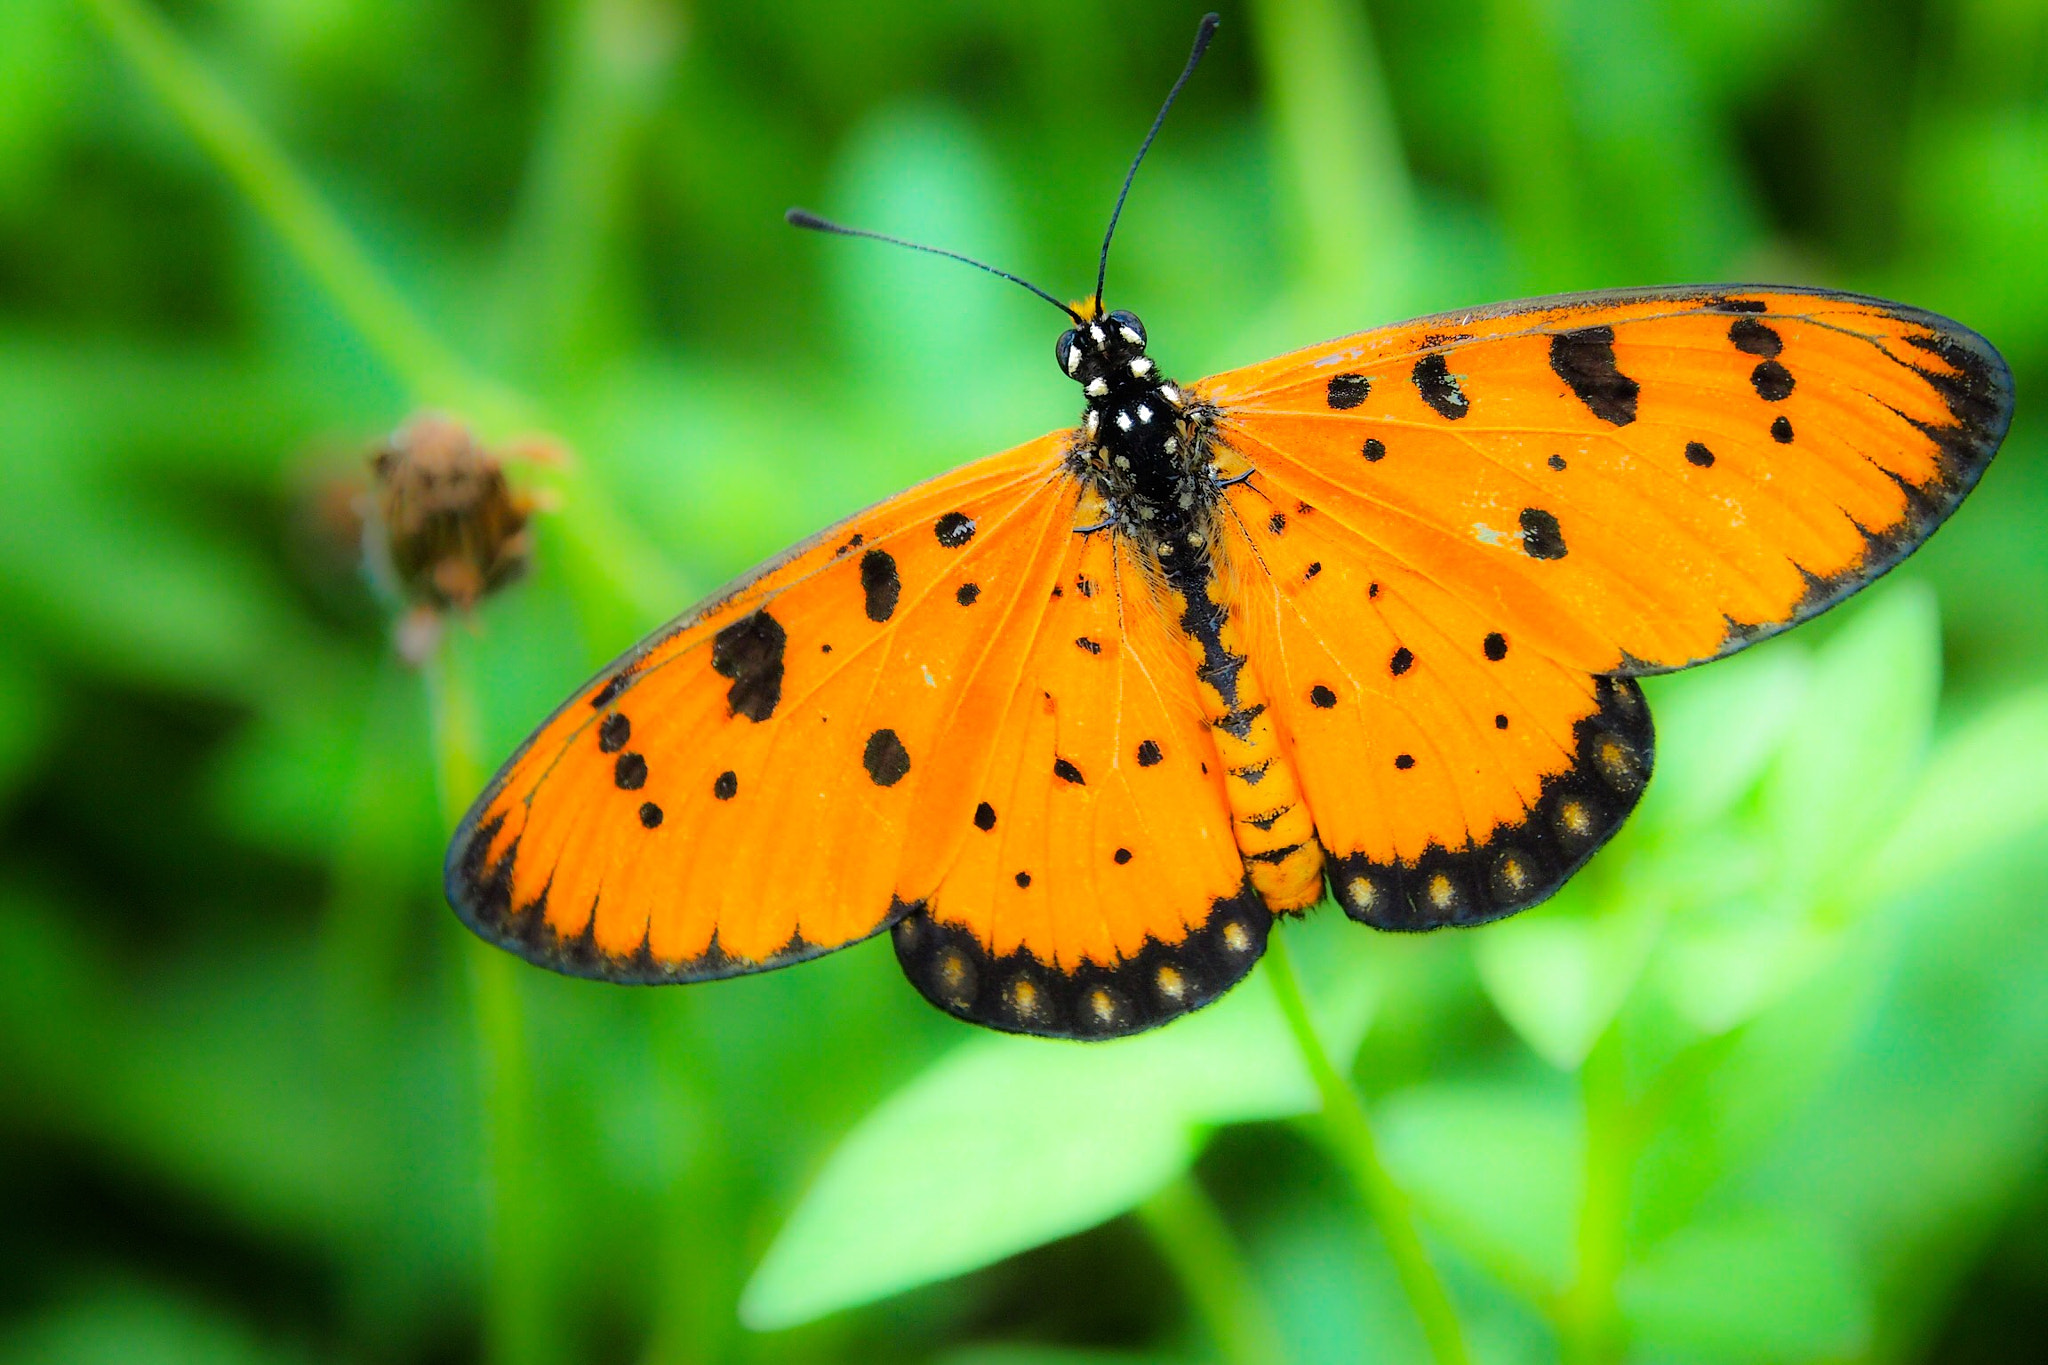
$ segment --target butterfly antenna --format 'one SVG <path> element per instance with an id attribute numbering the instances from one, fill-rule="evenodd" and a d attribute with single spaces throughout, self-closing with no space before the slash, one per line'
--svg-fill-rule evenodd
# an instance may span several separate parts
<path id="1" fill-rule="evenodd" d="M 1045 290 L 1017 276 L 960 253 L 829 221 L 800 208 L 789 208 L 784 216 L 789 225 L 802 229 L 850 237 L 870 239 L 958 261 L 1019 285 L 1063 311 L 1078 325 L 1085 321 L 1074 309 Z"/>
<path id="2" fill-rule="evenodd" d="M 1218 14 L 1211 12 L 1201 19 L 1186 66 L 1171 88 L 1131 164 L 1116 201 L 1102 244 L 1094 302 L 1095 316 L 1101 316 L 1107 263 L 1111 241 L 1137 171 L 1179 94 L 1198 66 L 1220 23 Z"/>

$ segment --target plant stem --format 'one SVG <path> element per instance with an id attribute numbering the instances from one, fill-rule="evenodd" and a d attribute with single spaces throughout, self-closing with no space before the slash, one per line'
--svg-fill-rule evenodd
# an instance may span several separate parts
<path id="1" fill-rule="evenodd" d="M 469 372 L 368 259 L 355 240 L 262 127 L 226 92 L 152 7 L 141 0 L 85 0 L 113 42 L 203 148 L 274 227 L 356 329 L 396 374 L 418 386 L 427 400 L 458 404 L 479 417 L 503 415 L 478 411 L 497 404 L 484 398 L 485 382 Z M 510 395 L 495 394 L 496 402 L 511 403 Z"/>
<path id="2" fill-rule="evenodd" d="M 1286 1358 L 1277 1327 L 1243 1260 L 1221 1212 L 1192 1174 L 1185 1173 L 1138 1206 L 1135 1210 L 1218 1347 L 1223 1359 L 1235 1365 L 1275 1365 Z"/>
<path id="3" fill-rule="evenodd" d="M 472 369 L 440 338 L 383 273 L 288 155 L 205 67 L 147 0 L 81 0 L 123 56 L 272 227 L 362 340 L 406 389 L 410 403 L 443 406 L 493 436 L 526 433 L 549 426 L 538 406 L 526 396 Z M 560 507 L 550 520 L 564 540 L 563 570 L 577 596 L 595 653 L 601 656 L 689 599 L 670 567 L 617 512 L 594 481 L 568 469 L 533 468 L 531 480 L 559 492 Z"/>
<path id="4" fill-rule="evenodd" d="M 556 1355 L 550 1347 L 550 1297 L 538 1218 L 531 1079 L 517 962 L 511 956 L 463 935 L 482 1075 L 490 1249 L 490 1278 L 486 1311 L 486 1358 L 501 1365 L 535 1365 Z M 446 825 L 455 826 L 482 781 L 474 700 L 451 634 L 428 661 L 424 673 L 429 698 L 438 790 Z"/>
<path id="5" fill-rule="evenodd" d="M 1367 320 L 1402 316 L 1415 289 L 1416 216 L 1413 187 L 1365 7 L 1330 0 L 1263 0 L 1249 7 L 1274 130 L 1277 170 L 1293 212 L 1297 288 L 1304 305 L 1323 325 L 1355 328 Z"/>
<path id="6" fill-rule="evenodd" d="M 1465 1365 L 1470 1359 L 1455 1309 L 1422 1241 L 1408 1199 L 1384 1167 L 1365 1108 L 1352 1084 L 1339 1072 L 1314 1025 L 1286 947 L 1283 926 L 1278 926 L 1268 939 L 1264 970 L 1323 1101 L 1321 1125 L 1327 1144 L 1355 1186 L 1379 1228 L 1407 1296 L 1421 1325 L 1437 1365 Z"/>
<path id="7" fill-rule="evenodd" d="M 1624 1259 L 1628 1190 L 1632 1166 L 1632 1124 L 1624 1082 L 1620 1044 L 1612 1025 L 1589 1053 L 1579 1073 L 1585 1124 L 1585 1158 L 1582 1199 L 1577 1232 L 1577 1264 L 1573 1283 L 1560 1302 L 1559 1326 L 1563 1359 L 1575 1365 L 1604 1365 L 1622 1358 L 1615 1285 Z"/>

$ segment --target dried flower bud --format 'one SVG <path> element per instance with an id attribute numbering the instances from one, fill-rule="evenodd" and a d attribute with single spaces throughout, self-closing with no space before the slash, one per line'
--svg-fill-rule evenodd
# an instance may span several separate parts
<path id="1" fill-rule="evenodd" d="M 381 586 L 411 609 L 398 628 L 400 653 L 416 661 L 434 647 L 443 613 L 472 609 L 484 596 L 515 580 L 527 565 L 531 550 L 530 522 L 535 500 L 507 484 L 499 458 L 478 444 L 464 425 L 441 414 L 427 413 L 414 418 L 378 447 L 370 463 L 374 481 L 364 522 L 365 561 Z"/>

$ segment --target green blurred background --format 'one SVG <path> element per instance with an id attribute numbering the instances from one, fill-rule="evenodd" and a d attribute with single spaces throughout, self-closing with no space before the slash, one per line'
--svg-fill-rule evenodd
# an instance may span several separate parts
<path id="1" fill-rule="evenodd" d="M 1098 1049 L 984 1038 L 925 1007 L 878 942 L 787 973 L 685 990 L 615 989 L 527 970 L 472 943 L 438 894 L 447 809 L 593 666 L 748 562 L 907 482 L 1073 419 L 1074 394 L 1050 362 L 1057 317 L 1021 292 L 940 261 L 787 231 L 789 203 L 979 254 L 1068 296 L 1084 293 L 1117 177 L 1181 59 L 1200 9 L 1176 4 L 589 0 L 4 0 L 0 23 L 0 1361 L 1408 1361 L 1424 1350 L 1378 1232 L 1342 1175 L 1261 981 L 1163 1035 Z M 2048 1236 L 2048 431 L 2025 400 L 2048 375 L 2048 4 L 2041 0 L 1273 0 L 1237 6 L 1138 181 L 1108 280 L 1183 379 L 1383 320 L 1536 292 L 1693 280 L 1823 283 L 1895 297 L 1963 319 L 2009 357 L 2023 401 L 2007 449 L 1952 524 L 1895 578 L 1814 627 L 1655 691 L 1664 753 L 1638 821 L 1552 905 L 1486 931 L 1388 940 L 1324 916 L 1286 932 L 1483 1361 L 2041 1360 Z M 426 676 L 399 664 L 340 511 L 374 441 L 425 406 L 457 414 L 494 442 L 544 431 L 574 451 L 566 469 L 513 467 L 551 490 L 532 575 L 485 607 Z"/>

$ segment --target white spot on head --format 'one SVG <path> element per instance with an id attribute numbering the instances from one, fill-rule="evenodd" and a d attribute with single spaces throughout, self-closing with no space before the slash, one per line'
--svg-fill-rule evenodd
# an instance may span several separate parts
<path id="1" fill-rule="evenodd" d="M 1099 376 L 1089 381 L 1084 391 L 1088 396 L 1102 396 L 1107 394 L 1108 386 L 1105 379 Z"/>
<path id="2" fill-rule="evenodd" d="M 1086 431 L 1091 438 L 1096 435 L 1099 427 L 1099 413 L 1092 408 L 1087 413 L 1085 419 Z"/>
<path id="3" fill-rule="evenodd" d="M 1134 427 L 1129 412 L 1119 411 L 1114 418 L 1120 430 L 1128 432 Z"/>
<path id="4" fill-rule="evenodd" d="M 1091 338 L 1099 348 L 1105 344 L 1106 338 L 1105 334 L 1100 326 L 1096 324 L 1090 324 L 1089 331 Z"/>
<path id="5" fill-rule="evenodd" d="M 1129 327 L 1120 325 L 1119 330 L 1122 337 L 1130 344 L 1140 346 L 1144 344 L 1143 339 L 1139 334 Z"/>
<path id="6" fill-rule="evenodd" d="M 1070 376 L 1076 373 L 1081 360 L 1081 348 L 1077 345 L 1071 345 L 1068 350 L 1066 369 Z"/>
<path id="7" fill-rule="evenodd" d="M 1134 377 L 1142 377 L 1150 373 L 1154 367 L 1152 360 L 1141 356 L 1130 362 L 1130 371 Z"/>
<path id="8" fill-rule="evenodd" d="M 1178 387 L 1170 383 L 1164 383 L 1159 386 L 1158 391 L 1168 403 L 1178 406 L 1182 400 Z"/>

